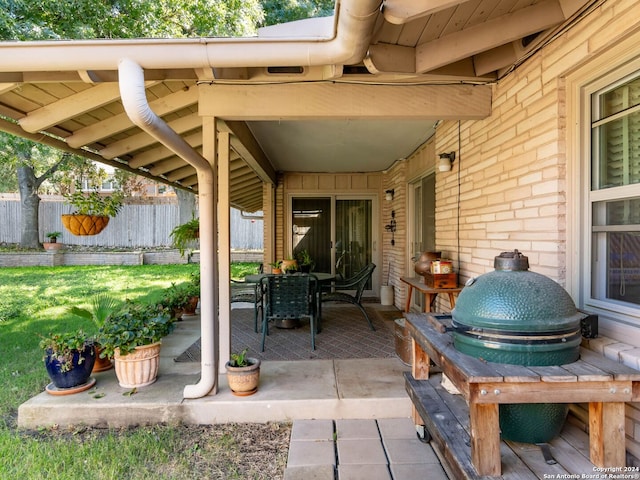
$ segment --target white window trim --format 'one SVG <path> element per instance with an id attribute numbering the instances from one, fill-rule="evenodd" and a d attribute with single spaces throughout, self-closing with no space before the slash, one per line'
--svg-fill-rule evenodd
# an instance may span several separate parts
<path id="1" fill-rule="evenodd" d="M 640 32 L 616 44 L 577 68 L 566 77 L 567 120 L 567 245 L 567 288 L 579 308 L 584 308 L 599 314 L 600 318 L 601 333 L 616 339 L 640 346 L 640 309 L 623 306 L 613 309 L 611 303 L 598 302 L 585 298 L 589 288 L 590 277 L 585 274 L 590 259 L 587 254 L 590 250 L 591 233 L 583 230 L 583 225 L 590 225 L 591 215 L 589 197 L 600 193 L 592 192 L 589 180 L 591 151 L 591 94 L 634 72 L 640 72 Z M 639 186 L 622 187 L 631 192 L 630 195 L 637 195 Z"/>

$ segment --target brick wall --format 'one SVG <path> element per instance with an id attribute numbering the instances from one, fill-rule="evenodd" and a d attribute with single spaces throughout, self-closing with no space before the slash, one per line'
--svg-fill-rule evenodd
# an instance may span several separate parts
<path id="1" fill-rule="evenodd" d="M 452 253 L 453 258 L 459 260 L 461 280 L 493 270 L 493 257 L 503 251 L 518 249 L 528 256 L 532 271 L 546 275 L 567 287 L 567 207 L 571 202 L 567 195 L 566 130 L 574 127 L 567 122 L 566 100 L 565 75 L 595 56 L 614 55 L 608 51 L 621 39 L 638 33 L 637 0 L 604 1 L 593 11 L 579 20 L 570 32 L 560 35 L 493 86 L 492 115 L 483 121 L 444 122 L 437 128 L 435 141 L 437 152 L 456 151 L 457 157 L 452 171 L 436 173 L 436 199 L 437 248 Z M 627 450 L 640 459 L 640 405 L 630 403 L 627 408 Z M 617 340 L 606 339 L 617 345 L 616 351 L 606 356 L 638 368 L 638 355 L 629 361 L 631 351 L 640 351 Z M 600 347 L 602 342 L 589 342 Z"/>

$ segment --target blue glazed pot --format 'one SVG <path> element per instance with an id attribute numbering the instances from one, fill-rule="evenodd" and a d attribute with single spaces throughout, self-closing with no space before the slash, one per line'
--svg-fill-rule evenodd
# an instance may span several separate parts
<path id="1" fill-rule="evenodd" d="M 72 362 L 73 368 L 64 372 L 61 369 L 61 362 L 54 358 L 51 358 L 51 351 L 48 350 L 44 361 L 46 369 L 51 380 L 55 387 L 60 388 L 72 388 L 87 383 L 90 376 L 96 359 L 93 345 L 89 345 L 81 352 L 74 352 Z"/>

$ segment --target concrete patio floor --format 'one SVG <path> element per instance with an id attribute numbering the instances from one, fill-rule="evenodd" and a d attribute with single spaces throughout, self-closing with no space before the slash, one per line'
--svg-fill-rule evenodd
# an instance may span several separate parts
<path id="1" fill-rule="evenodd" d="M 133 394 L 118 385 L 114 370 L 93 374 L 97 384 L 89 390 L 71 395 L 58 396 L 43 392 L 21 405 L 18 411 L 18 427 L 30 429 L 55 425 L 59 426 L 80 425 L 103 427 L 120 427 L 160 423 L 209 424 L 236 422 L 292 421 L 298 419 L 361 419 L 408 418 L 411 414 L 411 403 L 406 393 L 402 372 L 410 369 L 397 358 L 382 358 L 341 360 L 263 361 L 261 368 L 260 386 L 257 393 L 248 397 L 238 397 L 231 394 L 224 373 L 219 376 L 218 393 L 194 400 L 183 399 L 184 385 L 196 383 L 199 379 L 200 363 L 178 363 L 173 360 L 200 336 L 199 317 L 194 316 L 179 323 L 175 331 L 163 340 L 158 380 L 152 385 L 141 388 Z"/>

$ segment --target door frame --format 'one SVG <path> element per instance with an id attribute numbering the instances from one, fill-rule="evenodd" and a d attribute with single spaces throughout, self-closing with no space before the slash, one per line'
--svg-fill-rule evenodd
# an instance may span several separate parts
<path id="1" fill-rule="evenodd" d="M 292 192 L 285 195 L 285 206 L 283 226 L 285 232 L 283 236 L 285 256 L 292 255 L 293 247 L 292 234 L 293 230 L 292 219 L 292 209 L 293 198 L 329 198 L 331 207 L 331 263 L 332 273 L 335 273 L 336 252 L 335 239 L 335 209 L 337 200 L 370 200 L 372 209 L 372 229 L 371 233 L 372 243 L 371 247 L 372 257 L 371 261 L 378 266 L 372 276 L 372 289 L 364 291 L 364 296 L 369 297 L 377 297 L 380 287 L 382 252 L 379 247 L 382 245 L 380 224 L 380 210 L 379 206 L 380 202 L 379 195 L 374 193 L 362 193 L 358 194 L 346 193 L 327 192 L 299 193 Z"/>

